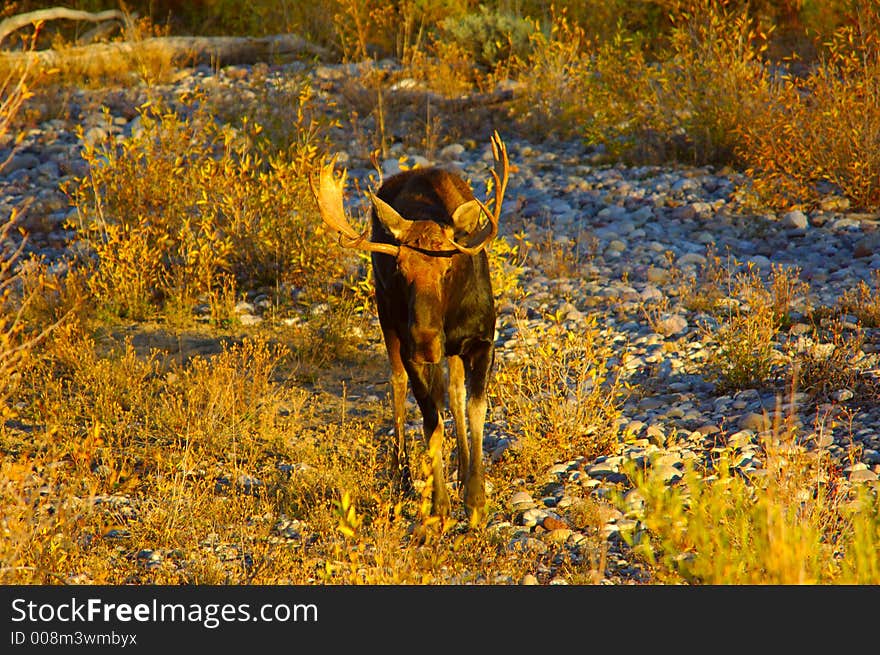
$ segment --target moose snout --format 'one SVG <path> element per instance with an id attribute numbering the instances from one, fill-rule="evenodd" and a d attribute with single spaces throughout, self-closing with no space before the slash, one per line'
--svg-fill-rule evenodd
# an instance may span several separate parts
<path id="1" fill-rule="evenodd" d="M 415 329 L 411 332 L 413 347 L 412 360 L 417 363 L 435 364 L 440 362 L 443 352 L 442 340 L 439 332 L 431 330 L 421 330 Z"/>

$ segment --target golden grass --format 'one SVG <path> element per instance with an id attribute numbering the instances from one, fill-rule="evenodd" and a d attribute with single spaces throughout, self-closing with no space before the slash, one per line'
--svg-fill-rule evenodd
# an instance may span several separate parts
<path id="1" fill-rule="evenodd" d="M 877 519 L 878 501 L 876 491 L 857 485 L 849 490 L 836 479 L 840 474 L 824 447 L 812 448 L 787 418 L 776 412 L 773 429 L 755 440 L 762 445 L 758 456 L 764 463 L 754 474 L 738 475 L 730 465 L 741 453 L 736 442 L 714 449 L 713 460 L 704 464 L 687 463 L 682 480 L 671 488 L 649 470 L 630 469 L 637 495 L 645 505 L 633 513 L 641 523 L 628 540 L 655 568 L 659 579 L 700 584 L 876 584 L 880 577 L 876 551 L 880 538 L 880 523 Z M 846 428 L 838 423 L 817 420 L 815 438 L 818 443 L 822 434 Z"/>
<path id="2" fill-rule="evenodd" d="M 442 526 L 427 515 L 424 500 L 392 497 L 385 466 L 387 420 L 385 402 L 348 398 L 382 372 L 367 361 L 357 379 L 339 382 L 345 367 L 317 368 L 262 335 L 215 344 L 216 354 L 191 356 L 142 347 L 140 355 L 129 341 L 97 340 L 72 321 L 61 328 L 23 377 L 14 419 L 0 428 L 4 454 L 2 576 L 3 582 L 52 584 L 57 582 L 234 584 L 241 583 L 426 583 L 518 581 L 526 573 L 534 573 L 552 553 L 529 559 L 509 549 L 508 539 L 493 531 L 463 532 L 464 520 Z M 503 489 L 496 488 L 494 511 L 504 513 Z M 499 470 L 497 480 L 514 477 Z M 428 461 L 422 452 L 415 463 Z"/>

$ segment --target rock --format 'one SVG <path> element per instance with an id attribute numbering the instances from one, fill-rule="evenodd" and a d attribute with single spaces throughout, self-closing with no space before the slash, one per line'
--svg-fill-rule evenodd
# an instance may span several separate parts
<path id="1" fill-rule="evenodd" d="M 672 218 L 684 221 L 694 219 L 697 215 L 697 210 L 692 204 L 686 204 L 673 209 L 671 213 Z"/>
<path id="2" fill-rule="evenodd" d="M 705 266 L 707 262 L 706 257 L 698 253 L 687 253 L 678 258 L 677 263 L 680 266 Z"/>
<path id="3" fill-rule="evenodd" d="M 627 243 L 623 239 L 618 237 L 618 231 L 605 230 L 607 237 L 608 235 L 608 243 L 606 247 L 606 252 L 621 253 L 627 250 Z"/>
<path id="4" fill-rule="evenodd" d="M 458 160 L 465 151 L 465 147 L 461 144 L 457 143 L 453 143 L 442 148 L 439 154 L 440 158 L 444 160 Z"/>
<path id="5" fill-rule="evenodd" d="M 687 319 L 683 316 L 679 315 L 673 315 L 661 319 L 655 323 L 655 328 L 657 333 L 667 337 L 676 336 L 682 334 L 687 331 L 688 325 Z"/>
<path id="6" fill-rule="evenodd" d="M 647 284 L 640 294 L 640 300 L 643 302 L 661 301 L 664 297 L 664 293 L 653 284 Z"/>
<path id="7" fill-rule="evenodd" d="M 550 514 L 545 517 L 541 523 L 541 526 L 546 530 L 551 531 L 560 529 L 564 529 L 568 528 L 568 524 L 555 516 Z"/>
<path id="8" fill-rule="evenodd" d="M 740 430 L 752 430 L 756 432 L 763 432 L 771 429 L 772 425 L 770 417 L 765 413 L 749 412 L 741 417 L 739 424 Z"/>
<path id="9" fill-rule="evenodd" d="M 646 274 L 647 280 L 653 284 L 664 284 L 668 282 L 670 278 L 670 274 L 667 270 L 654 266 L 650 266 L 648 269 Z"/>
<path id="10" fill-rule="evenodd" d="M 490 456 L 491 461 L 494 463 L 500 462 L 504 457 L 507 452 L 512 446 L 512 442 L 508 439 L 503 438 L 498 440 L 495 446 L 491 451 Z"/>
<path id="11" fill-rule="evenodd" d="M 714 211 L 714 207 L 710 203 L 697 201 L 692 203 L 691 205 L 696 215 L 704 219 L 709 217 Z M 707 240 L 699 240 L 704 243 L 710 243 L 714 242 L 711 238 L 711 234 L 703 232 L 705 233 L 701 233 L 710 238 Z"/>
<path id="12" fill-rule="evenodd" d="M 162 553 L 149 549 L 141 549 L 136 555 L 136 560 L 147 568 L 153 568 L 160 565 L 163 559 Z"/>
<path id="13" fill-rule="evenodd" d="M 824 212 L 838 212 L 845 211 L 850 208 L 850 200 L 844 196 L 835 196 L 827 196 L 821 199 L 819 205 L 820 210 Z"/>
<path id="14" fill-rule="evenodd" d="M 671 466 L 682 467 L 682 457 L 680 453 L 673 451 L 660 454 L 652 459 L 651 463 L 653 467 L 660 467 Z"/>
<path id="15" fill-rule="evenodd" d="M 878 252 L 878 245 L 880 245 L 880 235 L 874 234 L 858 239 L 853 247 L 853 256 L 860 259 L 872 257 L 876 253 Z"/>
<path id="16" fill-rule="evenodd" d="M 855 482 L 876 482 L 878 479 L 878 475 L 873 470 L 869 469 L 865 463 L 861 462 L 858 462 L 850 466 L 848 466 L 843 470 L 847 474 L 850 481 Z"/>
<path id="17" fill-rule="evenodd" d="M 807 216 L 801 210 L 794 210 L 786 213 L 781 216 L 780 221 L 784 227 L 792 229 L 803 230 L 807 228 L 809 224 Z"/>
<path id="18" fill-rule="evenodd" d="M 528 509 L 535 507 L 536 503 L 530 494 L 525 491 L 517 491 L 511 496 L 510 503 L 511 507 L 514 511 Z"/>
<path id="19" fill-rule="evenodd" d="M 727 445 L 732 448 L 739 449 L 754 443 L 754 432 L 751 428 L 746 428 L 730 435 L 727 440 Z"/>
<path id="20" fill-rule="evenodd" d="M 853 482 L 876 482 L 880 476 L 875 472 L 869 469 L 860 470 L 851 472 L 849 478 Z"/>
<path id="21" fill-rule="evenodd" d="M 638 403 L 637 408 L 641 411 L 649 411 L 663 408 L 667 405 L 667 401 L 662 398 L 649 396 L 641 399 Z"/>
<path id="22" fill-rule="evenodd" d="M 563 544 L 570 538 L 573 532 L 570 528 L 557 528 L 547 532 L 545 539 L 552 543 L 559 544 Z"/>
<path id="23" fill-rule="evenodd" d="M 237 316 L 239 323 L 244 326 L 251 326 L 260 324 L 263 320 L 262 317 L 258 316 L 248 313 L 242 313 Z"/>
<path id="24" fill-rule="evenodd" d="M 25 152 L 21 153 L 15 154 L 2 170 L 3 175 L 7 175 L 20 170 L 27 170 L 37 168 L 40 164 L 40 159 L 35 154 Z"/>
<path id="25" fill-rule="evenodd" d="M 515 553 L 521 553 L 525 555 L 540 555 L 546 553 L 549 549 L 546 543 L 542 540 L 535 537 L 527 536 L 520 536 L 508 542 L 508 550 Z"/>
<path id="26" fill-rule="evenodd" d="M 83 138 L 83 142 L 88 145 L 93 146 L 108 140 L 109 134 L 107 130 L 101 127 L 94 126 L 87 129 L 84 133 Z"/>
<path id="27" fill-rule="evenodd" d="M 765 270 L 769 268 L 771 263 L 769 258 L 762 255 L 754 255 L 749 258 L 750 263 L 759 269 L 763 269 Z"/>
<path id="28" fill-rule="evenodd" d="M 848 389 L 842 388 L 844 389 L 838 389 L 831 393 L 831 398 L 837 402 L 845 402 L 852 399 L 854 395 L 852 391 Z"/>
<path id="29" fill-rule="evenodd" d="M 683 477 L 683 471 L 677 467 L 666 464 L 652 467 L 652 474 L 660 478 L 667 485 L 671 484 Z"/>
<path id="30" fill-rule="evenodd" d="M 526 527 L 530 527 L 542 524 L 549 514 L 545 510 L 535 507 L 524 510 L 521 519 L 521 524 Z"/>
<path id="31" fill-rule="evenodd" d="M 666 436 L 662 428 L 657 425 L 650 425 L 646 430 L 646 436 L 651 443 L 657 446 L 663 447 L 666 442 Z"/>
<path id="32" fill-rule="evenodd" d="M 389 158 L 384 160 L 381 165 L 383 175 L 385 178 L 390 177 L 402 171 L 400 163 L 398 159 Z"/>
<path id="33" fill-rule="evenodd" d="M 320 79 L 327 80 L 341 80 L 348 76 L 348 74 L 342 67 L 329 65 L 319 64 L 315 70 L 315 76 Z"/>

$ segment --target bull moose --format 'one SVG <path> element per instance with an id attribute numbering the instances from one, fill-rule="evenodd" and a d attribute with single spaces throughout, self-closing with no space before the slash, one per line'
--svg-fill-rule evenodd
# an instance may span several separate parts
<path id="1" fill-rule="evenodd" d="M 494 357 L 495 310 L 486 250 L 496 235 L 510 168 L 506 147 L 496 131 L 492 136 L 494 196 L 492 211 L 475 196 L 467 183 L 458 174 L 437 166 L 404 171 L 385 180 L 375 194 L 371 192 L 371 232 L 359 234 L 346 219 L 343 200 L 346 172 L 336 175 L 333 161 L 323 166 L 311 186 L 323 221 L 339 234 L 340 245 L 370 251 L 378 315 L 390 364 L 395 444 L 391 452 L 392 476 L 401 491 L 413 489 L 404 430 L 407 379 L 422 414 L 423 430 L 432 464 L 432 514 L 448 517 L 451 505 L 446 489 L 442 449 L 444 426 L 440 414 L 444 406 L 444 357 L 448 370 L 448 396 L 456 431 L 458 478 L 470 524 L 478 524 L 485 516 L 485 487 L 481 447 L 487 410 L 487 384 Z"/>

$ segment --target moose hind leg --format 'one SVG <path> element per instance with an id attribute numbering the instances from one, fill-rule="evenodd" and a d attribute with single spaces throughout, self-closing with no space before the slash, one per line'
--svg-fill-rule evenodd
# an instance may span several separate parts
<path id="1" fill-rule="evenodd" d="M 449 403 L 454 418 L 457 446 L 458 481 L 463 495 L 465 486 L 468 473 L 470 448 L 467 438 L 466 405 L 465 374 L 463 360 L 458 356 L 449 356 L 448 361 L 449 376 L 448 387 Z"/>
<path id="2" fill-rule="evenodd" d="M 467 377 L 468 387 L 467 412 L 470 431 L 470 459 L 464 492 L 465 505 L 471 525 L 479 524 L 484 520 L 486 500 L 483 461 L 483 435 L 488 405 L 487 398 L 487 381 L 493 361 L 494 352 L 491 342 L 487 342 L 472 355 Z"/>

